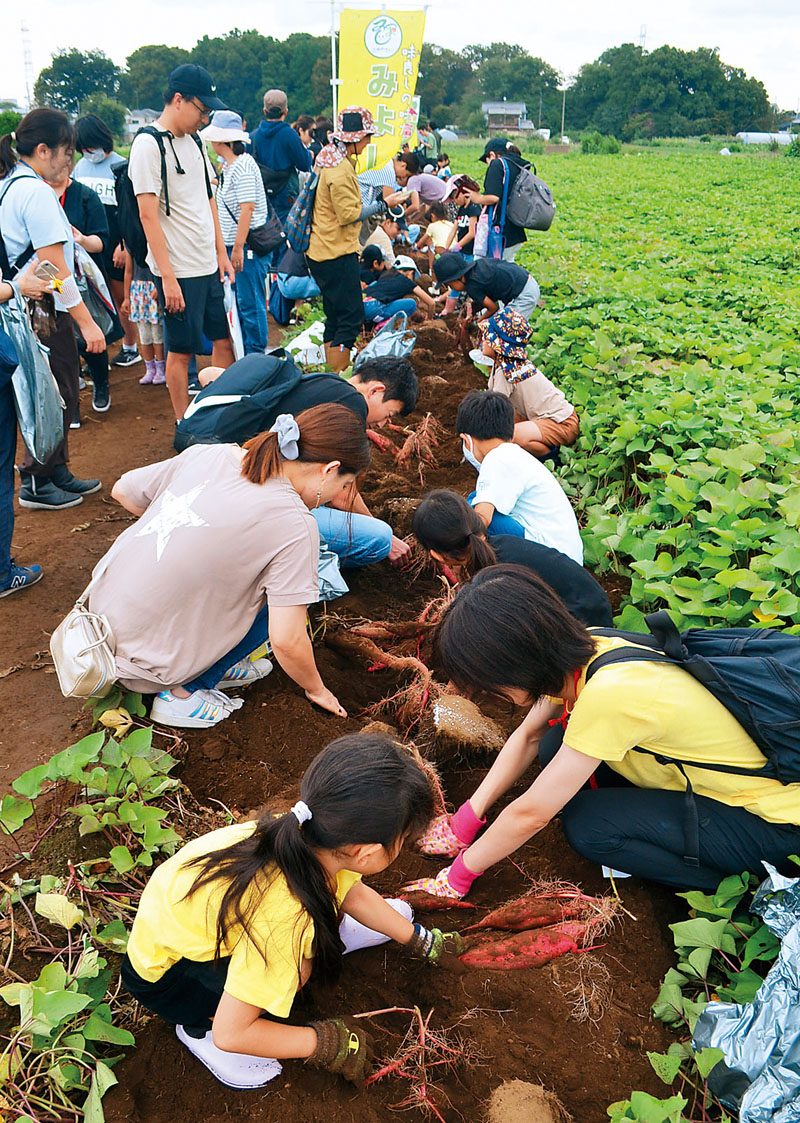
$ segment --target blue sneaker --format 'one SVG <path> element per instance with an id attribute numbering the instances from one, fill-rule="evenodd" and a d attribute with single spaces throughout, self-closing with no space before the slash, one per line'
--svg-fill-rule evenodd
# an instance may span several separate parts
<path id="1" fill-rule="evenodd" d="M 6 578 L 0 580 L 0 598 L 7 596 L 38 582 L 43 576 L 42 567 L 37 565 L 27 566 L 17 566 L 12 558 L 10 570 Z"/>

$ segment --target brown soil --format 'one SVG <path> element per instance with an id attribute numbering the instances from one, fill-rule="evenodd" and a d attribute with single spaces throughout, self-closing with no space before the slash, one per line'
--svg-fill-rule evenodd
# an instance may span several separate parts
<path id="1" fill-rule="evenodd" d="M 556 1097 L 540 1085 L 533 1084 L 520 1080 L 513 1080 L 503 1084 L 493 1092 L 489 1104 L 488 1123 L 567 1123 L 568 1117 Z"/>
<path id="2" fill-rule="evenodd" d="M 648 1013 L 671 957 L 667 924 L 678 917 L 674 896 L 631 879 L 621 884 L 627 909 L 638 918 L 623 917 L 598 951 L 559 960 L 540 970 L 454 974 L 426 969 L 393 948 L 380 948 L 347 957 L 342 981 L 331 993 L 320 989 L 297 1000 L 293 1016 L 297 1020 L 400 1006 L 435 1010 L 431 1025 L 442 1030 L 463 1020 L 456 1031 L 482 1058 L 439 1079 L 433 1095 L 446 1121 L 483 1119 L 491 1092 L 503 1082 L 525 1077 L 553 1090 L 579 1123 L 603 1123 L 607 1105 L 636 1087 L 662 1094 L 644 1050 L 665 1051 L 670 1036 Z M 165 390 L 137 385 L 140 367 L 113 374 L 111 412 L 94 416 L 84 393 L 85 425 L 71 437 L 75 473 L 102 476 L 105 491 L 60 514 L 19 511 L 14 546 L 21 561 L 43 563 L 47 575 L 36 588 L 4 601 L 0 688 L 2 786 L 88 730 L 88 716 L 60 695 L 47 652 L 48 635 L 86 583 L 91 567 L 125 525 L 126 516 L 107 496 L 113 481 L 126 468 L 170 455 L 172 420 Z M 293 796 L 303 770 L 327 740 L 365 725 L 364 710 L 397 688 L 389 671 L 368 672 L 320 641 L 317 655 L 323 677 L 351 714 L 344 722 L 313 710 L 280 670 L 249 689 L 245 706 L 216 730 L 190 734 L 182 778 L 201 802 L 217 801 L 246 813 L 272 797 Z M 412 1091 L 407 1080 L 390 1076 L 361 1093 L 329 1076 L 287 1061 L 283 1075 L 261 1092 L 239 1093 L 222 1087 L 181 1047 L 169 1026 L 143 1015 L 136 1031 L 137 1047 L 116 1071 L 121 1083 L 104 1100 L 109 1123 L 183 1123 L 200 1118 L 212 1123 L 229 1119 L 376 1123 L 395 1117 L 392 1109 Z M 479 907 L 495 905 L 525 891 L 527 876 L 569 878 L 594 894 L 609 890 L 598 869 L 569 850 L 556 821 L 508 861 L 489 871 L 470 896 Z M 385 563 L 347 576 L 351 594 L 327 607 L 326 629 L 335 630 L 342 620 L 409 620 L 443 590 L 434 573 L 426 572 L 414 582 Z M 458 354 L 451 333 L 439 321 L 420 326 L 415 362 L 423 385 L 419 408 L 408 421 L 415 425 L 429 409 L 452 432 L 457 404 L 466 389 L 482 385 L 482 376 Z M 421 488 L 417 464 L 400 471 L 390 455 L 376 450 L 362 490 L 371 508 L 404 532 Z M 494 755 L 471 751 L 439 761 L 447 800 L 456 805 L 471 793 Z M 438 446 L 438 466 L 423 467 L 424 486 L 451 486 L 466 493 L 475 476 L 460 464 L 460 446 L 454 435 Z M 412 878 L 435 872 L 440 865 L 408 850 L 375 884 L 389 896 Z M 610 972 L 611 984 L 602 1002 L 588 1003 L 589 1020 L 575 1020 L 581 981 L 594 959 Z M 407 1014 L 390 1014 L 372 1020 L 380 1056 L 391 1056 L 411 1021 Z M 434 917 L 437 924 L 465 926 L 476 914 L 455 911 Z M 509 709 L 491 709 L 491 715 L 507 732 L 520 717 Z M 407 1119 L 431 1118 L 419 1108 L 411 1109 Z"/>

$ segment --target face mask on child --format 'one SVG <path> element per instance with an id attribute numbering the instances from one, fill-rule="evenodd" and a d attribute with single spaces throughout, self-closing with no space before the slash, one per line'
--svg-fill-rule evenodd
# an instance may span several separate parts
<path id="1" fill-rule="evenodd" d="M 465 460 L 477 470 L 480 471 L 480 462 L 474 457 L 472 438 L 468 436 L 469 448 L 466 441 L 462 442 L 462 452 L 464 460 Z"/>
<path id="2" fill-rule="evenodd" d="M 107 157 L 106 153 L 101 147 L 96 149 L 88 149 L 84 151 L 83 155 L 90 163 L 97 164 L 104 161 Z"/>

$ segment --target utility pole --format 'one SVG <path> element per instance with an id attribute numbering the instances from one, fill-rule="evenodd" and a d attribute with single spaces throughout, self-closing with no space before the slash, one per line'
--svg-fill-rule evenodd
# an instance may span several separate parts
<path id="1" fill-rule="evenodd" d="M 32 52 L 30 35 L 30 31 L 24 20 L 21 24 L 21 30 L 23 54 L 23 60 L 26 94 L 26 107 L 30 110 L 33 105 L 33 90 L 34 82 Z"/>
<path id="2" fill-rule="evenodd" d="M 561 135 L 563 139 L 565 124 L 565 111 L 566 89 L 566 85 L 562 91 L 562 106 L 561 129 Z"/>
<path id="3" fill-rule="evenodd" d="M 542 120 L 542 91 L 540 88 L 539 104 L 538 127 L 541 130 Z"/>
<path id="4" fill-rule="evenodd" d="M 337 120 L 338 108 L 338 85 L 340 81 L 337 76 L 336 47 L 336 27 L 335 23 L 336 7 L 335 0 L 331 0 L 330 8 L 331 12 L 330 37 L 331 45 L 331 82 L 332 98 L 333 120 L 335 125 Z"/>

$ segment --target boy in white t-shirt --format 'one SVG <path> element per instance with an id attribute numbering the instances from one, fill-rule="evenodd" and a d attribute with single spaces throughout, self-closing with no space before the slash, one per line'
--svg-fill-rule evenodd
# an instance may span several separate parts
<path id="1" fill-rule="evenodd" d="M 558 550 L 579 564 L 583 564 L 583 547 L 575 514 L 558 481 L 546 466 L 514 442 L 514 409 L 509 399 L 500 393 L 488 391 L 470 391 L 460 403 L 456 421 L 456 429 L 463 442 L 464 456 L 479 472 L 476 490 L 470 497 L 470 501 L 486 527 L 494 534 L 513 534 Z"/>

